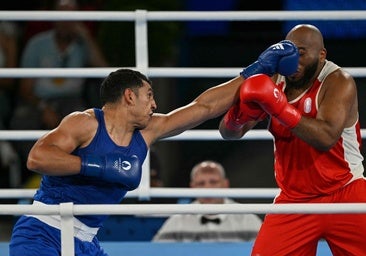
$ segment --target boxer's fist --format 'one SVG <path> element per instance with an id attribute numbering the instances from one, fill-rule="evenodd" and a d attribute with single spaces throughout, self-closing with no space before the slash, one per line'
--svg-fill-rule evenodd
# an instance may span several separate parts
<path id="1" fill-rule="evenodd" d="M 287 102 L 287 98 L 283 91 L 278 88 L 267 75 L 259 74 L 246 79 L 240 88 L 240 100 L 245 103 L 249 103 L 254 102 L 258 104 L 265 112 L 272 116 L 276 118 L 285 126 L 291 129 L 295 127 L 300 121 L 301 117 L 301 113 L 297 109 Z"/>
<path id="2" fill-rule="evenodd" d="M 137 155 L 127 156 L 121 153 L 111 153 L 104 156 L 86 155 L 81 156 L 81 167 L 80 174 L 86 176 L 96 177 L 108 182 L 117 183 L 122 185 L 127 190 L 133 190 L 137 188 L 140 182 L 141 178 L 141 165 Z"/>
<path id="3" fill-rule="evenodd" d="M 225 115 L 223 119 L 224 124 L 227 129 L 230 130 L 235 131 L 239 131 L 243 127 L 246 122 L 251 121 L 260 121 L 264 119 L 267 114 L 266 112 L 262 110 L 258 104 L 251 102 L 246 103 L 241 101 L 239 101 L 230 108 Z"/>
<path id="4" fill-rule="evenodd" d="M 258 60 L 253 63 L 244 69 L 240 74 L 245 78 L 249 77 L 256 74 L 265 74 L 269 76 L 273 76 L 276 73 L 286 76 L 290 75 L 296 72 L 298 64 L 299 56 L 298 50 L 296 46 L 292 42 L 288 40 L 284 40 L 276 44 L 272 45 L 268 48 L 259 56 Z"/>

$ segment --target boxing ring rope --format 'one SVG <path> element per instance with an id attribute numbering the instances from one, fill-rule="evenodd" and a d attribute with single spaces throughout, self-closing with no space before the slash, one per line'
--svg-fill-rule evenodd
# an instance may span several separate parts
<path id="1" fill-rule="evenodd" d="M 182 188 L 157 188 L 153 187 L 149 189 L 148 196 L 154 198 L 183 198 L 206 197 L 221 197 L 240 198 L 263 199 L 273 199 L 278 193 L 280 189 L 274 188 L 239 188 L 217 189 L 204 189 Z M 0 189 L 0 199 L 20 199 L 33 198 L 33 197 L 37 189 Z M 137 190 L 131 191 L 126 194 L 126 198 L 134 198 L 139 197 L 139 193 L 138 188 Z"/>
<path id="2" fill-rule="evenodd" d="M 104 78 L 111 72 L 119 68 L 118 66 L 114 68 L 0 68 L 0 77 L 7 78 L 15 77 L 16 78 L 55 77 L 60 77 L 77 78 L 81 77 L 94 78 Z M 156 77 L 165 78 L 203 78 L 201 77 L 210 78 L 232 78 L 238 75 L 243 68 L 200 68 L 165 68 L 148 67 L 145 74 L 152 78 Z M 360 67 L 345 67 L 343 69 L 355 77 L 366 77 L 366 68 Z M 136 67 L 127 67 L 125 68 L 136 69 Z"/>
<path id="3" fill-rule="evenodd" d="M 141 215 L 168 214 L 237 214 L 248 213 L 263 214 L 267 213 L 278 214 L 309 214 L 313 213 L 322 214 L 328 214 L 332 213 L 336 214 L 347 213 L 361 213 L 366 211 L 366 203 L 312 204 L 224 204 L 183 204 L 185 205 L 169 204 L 141 205 L 136 204 L 122 205 L 75 205 L 72 203 L 62 203 L 59 205 L 0 205 L 0 215 L 16 215 L 20 214 L 47 215 L 59 215 L 61 218 L 61 256 L 68 256 L 74 255 L 74 230 L 73 217 L 79 215 L 105 214 L 112 215 Z"/>
<path id="4" fill-rule="evenodd" d="M 298 11 L 153 11 L 137 10 L 135 11 L 48 11 L 0 11 L 0 20 L 23 21 L 40 21 L 47 20 L 51 21 L 68 20 L 91 21 L 135 21 L 139 11 L 146 12 L 146 20 L 151 21 L 221 21 L 271 21 L 275 20 L 279 21 L 294 20 L 365 20 L 366 11 L 358 10 L 345 10 L 323 11 L 308 11 L 304 10 Z"/>
<path id="5" fill-rule="evenodd" d="M 116 11 L 76 11 L 72 12 L 54 11 L 0 11 L 0 20 L 17 21 L 39 21 L 43 20 L 54 21 L 64 20 L 99 21 L 131 21 L 135 23 L 135 43 L 136 67 L 129 68 L 137 69 L 151 77 L 236 77 L 242 68 L 174 68 L 148 67 L 147 22 L 152 21 L 216 21 L 220 20 L 231 21 L 256 21 L 316 20 L 366 20 L 366 11 L 353 10 L 347 11 L 233 11 L 198 12 L 155 11 L 137 10 L 132 12 Z M 41 214 L 61 216 L 61 230 L 62 256 L 74 255 L 73 224 L 73 216 L 77 215 L 100 214 L 111 214 L 115 215 L 134 214 L 214 213 L 255 213 L 259 214 L 270 213 L 357 213 L 366 212 L 366 204 L 288 204 L 284 205 L 262 204 L 208 205 L 178 205 L 174 204 L 156 205 L 147 204 L 141 205 L 75 205 L 71 203 L 63 203 L 59 205 L 18 205 L 4 204 L 0 205 L 0 215 Z M 148 175 L 149 169 L 149 155 L 143 166 L 143 179 L 138 190 L 127 193 L 128 197 L 137 196 L 142 197 L 155 196 L 159 197 L 216 196 L 259 198 L 272 198 L 278 193 L 278 189 L 228 189 L 218 190 L 202 189 L 150 188 Z M 104 77 L 117 68 L 110 67 L 108 68 L 49 68 L 45 69 L 27 68 L 0 68 L 0 77 L 14 77 L 18 78 L 29 77 L 88 77 L 95 78 Z M 191 130 L 174 137 L 164 140 L 222 140 L 217 131 L 205 130 Z M 0 131 L 0 140 L 34 140 L 43 135 L 46 131 Z M 0 198 L 30 198 L 36 190 L 1 189 Z M 243 139 L 264 140 L 273 139 L 267 131 L 257 130 L 251 130 Z M 353 77 L 366 77 L 366 68 L 360 67 L 344 67 Z M 366 137 L 366 130 L 362 129 L 362 138 Z"/>
<path id="6" fill-rule="evenodd" d="M 218 141 L 227 141 L 222 138 L 218 130 L 189 130 L 182 133 L 178 135 L 171 137 L 162 139 L 161 141 L 165 141 L 196 140 L 211 141 L 209 140 Z M 11 140 L 15 141 L 22 140 L 35 140 L 39 138 L 47 132 L 47 130 L 17 130 L 12 131 L 8 130 L 0 130 L 0 140 Z M 267 130 L 261 129 L 251 130 L 243 137 L 237 140 L 267 140 L 272 139 L 272 135 Z M 363 139 L 366 138 L 366 129 L 361 129 L 361 136 Z"/>
<path id="7" fill-rule="evenodd" d="M 87 205 L 68 203 L 61 203 L 58 205 L 18 205 L 0 204 L 0 215 L 20 215 L 24 214 L 43 215 L 63 215 L 63 208 L 67 205 L 72 205 L 71 213 L 75 216 L 82 215 L 100 215 L 104 214 L 111 215 L 152 215 L 191 214 L 236 214 L 247 213 L 264 214 L 268 213 L 277 214 L 333 214 L 356 213 L 362 213 L 366 212 L 366 203 L 329 203 L 307 204 L 302 203 L 294 204 L 243 204 L 239 203 L 235 204 L 141 204 L 123 204 L 119 205 L 113 204 L 93 204 Z"/>

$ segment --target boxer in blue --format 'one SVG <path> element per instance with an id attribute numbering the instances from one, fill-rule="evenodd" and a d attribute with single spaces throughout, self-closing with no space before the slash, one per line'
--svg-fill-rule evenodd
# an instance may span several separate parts
<path id="1" fill-rule="evenodd" d="M 257 73 L 270 74 L 276 72 L 291 73 L 297 71 L 298 49 L 290 42 L 284 41 L 266 49 L 257 61 L 250 65 L 237 77 L 227 82 L 211 88 L 204 92 L 189 104 L 165 114 L 154 113 L 157 107 L 154 97 L 151 81 L 145 76 L 137 71 L 126 69 L 120 69 L 113 72 L 103 81 L 100 92 L 101 100 L 103 105 L 101 109 L 88 109 L 82 112 L 74 112 L 65 117 L 58 126 L 39 139 L 30 150 L 27 162 L 28 169 L 43 175 L 40 187 L 34 197 L 34 204 L 57 204 L 65 202 L 72 202 L 76 204 L 119 204 L 127 192 L 138 187 L 141 177 L 141 167 L 150 145 L 160 139 L 178 134 L 192 128 L 209 119 L 217 117 L 227 111 L 234 102 L 236 91 L 247 77 Z M 21 216 L 14 227 L 10 244 L 10 256 L 57 256 L 61 255 L 60 236 L 60 217 L 45 215 Z M 75 256 L 96 256 L 107 255 L 100 246 L 95 235 L 107 216 L 96 215 L 74 217 Z"/>

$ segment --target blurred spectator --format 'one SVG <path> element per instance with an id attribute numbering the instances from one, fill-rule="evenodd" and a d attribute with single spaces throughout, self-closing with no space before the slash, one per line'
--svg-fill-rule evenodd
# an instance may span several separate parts
<path id="1" fill-rule="evenodd" d="M 153 239 L 154 241 L 169 242 L 193 242 L 197 241 L 206 242 L 227 242 L 250 241 L 255 239 L 261 225 L 262 221 L 256 214 L 221 214 L 211 215 L 189 214 L 180 214 L 178 215 L 172 215 L 163 225 Z M 194 166 L 191 172 L 190 188 L 229 188 L 229 181 L 226 177 L 224 168 L 221 164 L 214 161 L 203 161 Z M 199 198 L 191 203 L 196 204 L 225 204 L 236 203 L 233 200 L 226 198 Z"/>
<path id="2" fill-rule="evenodd" d="M 7 141 L 0 141 L 0 174 L 1 172 L 0 188 L 19 188 L 21 181 L 21 174 L 22 176 L 21 169 L 20 160 L 17 153 L 12 146 L 12 144 Z"/>
<path id="3" fill-rule="evenodd" d="M 157 154 L 154 150 L 150 150 L 150 186 L 153 187 L 163 187 L 164 185 L 164 183 L 162 179 L 161 178 L 160 169 L 161 171 L 160 160 Z"/>
<path id="4" fill-rule="evenodd" d="M 34 130 L 51 129 L 57 126 L 62 117 L 71 112 L 81 110 L 87 107 L 86 100 L 84 96 L 85 82 L 85 78 L 61 78 L 43 77 L 41 78 L 25 78 L 20 80 L 19 89 L 18 102 L 12 119 L 10 123 L 10 128 L 18 130 Z M 34 68 L 69 68 L 86 67 L 90 66 L 95 67 L 106 67 L 107 63 L 96 41 L 82 22 L 74 21 L 56 21 L 53 29 L 36 34 L 27 42 L 21 57 L 21 67 Z M 72 11 L 79 10 L 76 0 L 60 0 L 55 2 L 55 10 L 64 11 Z M 29 151 L 34 142 L 23 142 L 14 144 L 24 164 Z"/>
<path id="5" fill-rule="evenodd" d="M 53 28 L 53 21 L 47 20 L 29 20 L 24 23 L 24 26 L 22 40 L 22 44 L 26 44 L 28 40 L 38 33 L 43 32 L 49 30 Z M 23 7 L 24 5 L 24 0 L 21 4 L 23 10 L 41 11 L 45 11 L 54 9 L 55 1 L 49 0 L 36 0 L 38 1 L 32 0 L 34 1 L 27 1 L 27 6 Z M 79 0 L 78 5 L 78 10 L 83 11 L 98 11 L 103 9 L 104 0 Z M 97 27 L 98 21 L 87 20 L 89 21 L 82 21 L 88 28 L 92 36 L 96 36 Z M 16 9 L 20 10 L 19 3 Z"/>
<path id="6" fill-rule="evenodd" d="M 10 22 L 6 22 L 2 21 L 4 22 L 0 22 L 0 68 L 16 68 L 18 63 L 18 28 L 17 24 Z M 0 77 L 0 115 L 1 119 L 0 128 L 2 129 L 7 128 L 12 113 L 13 105 L 14 94 L 16 87 L 16 80 L 13 78 L 4 78 Z"/>
<path id="7" fill-rule="evenodd" d="M 0 24 L 0 68 L 13 68 L 17 67 L 18 55 L 18 43 L 19 29 L 17 23 L 1 21 Z M 0 141 L 0 169 L 2 177 L 0 184 L 1 188 L 17 187 L 20 185 L 21 175 L 19 160 L 18 156 L 12 146 L 8 141 Z M 12 114 L 14 94 L 16 87 L 16 79 L 12 78 L 0 78 L 0 129 L 8 129 L 9 121 Z"/>

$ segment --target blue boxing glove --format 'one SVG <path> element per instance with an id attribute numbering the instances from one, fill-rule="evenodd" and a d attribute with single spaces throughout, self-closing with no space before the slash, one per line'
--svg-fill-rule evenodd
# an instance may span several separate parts
<path id="1" fill-rule="evenodd" d="M 133 190 L 137 188 L 140 182 L 142 173 L 141 166 L 139 159 L 136 155 L 127 156 L 122 153 L 111 153 L 104 156 L 86 155 L 81 156 L 81 167 L 80 174 L 85 176 L 96 177 L 108 182 L 117 183 L 122 185 L 127 190 Z"/>
<path id="2" fill-rule="evenodd" d="M 297 48 L 290 40 L 284 40 L 276 44 L 272 45 L 268 48 L 259 56 L 258 60 L 253 63 L 247 67 L 239 74 L 245 78 L 245 79 L 253 75 L 258 74 L 265 74 L 269 76 L 273 76 L 276 73 L 286 76 L 288 76 L 296 72 L 298 64 L 299 57 L 299 53 Z"/>

